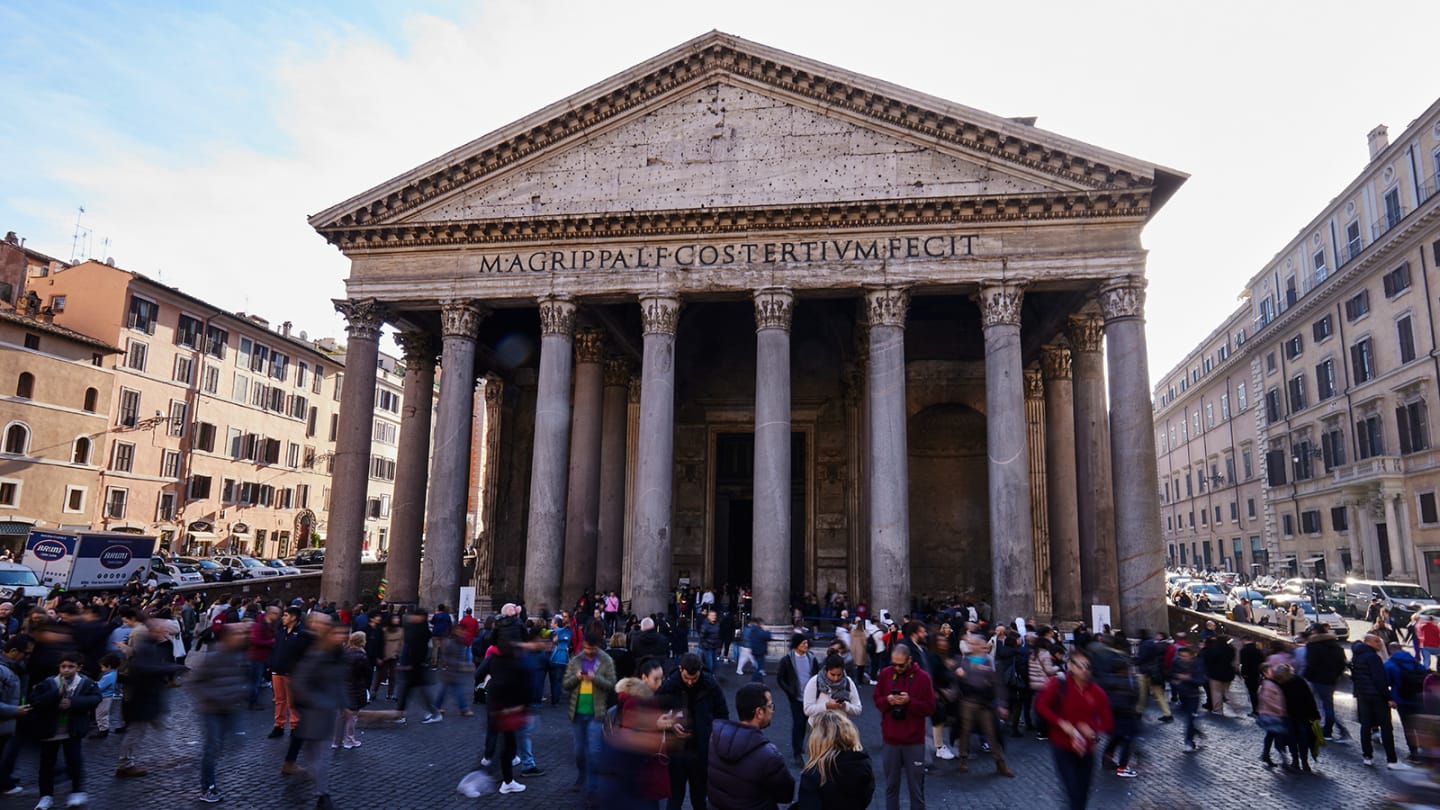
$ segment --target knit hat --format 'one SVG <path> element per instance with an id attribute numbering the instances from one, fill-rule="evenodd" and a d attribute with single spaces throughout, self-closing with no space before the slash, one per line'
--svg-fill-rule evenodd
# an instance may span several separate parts
<path id="1" fill-rule="evenodd" d="M 791 636 L 789 647 L 792 650 L 796 649 L 802 643 L 808 642 L 809 638 L 805 635 L 800 633 L 796 633 Z"/>

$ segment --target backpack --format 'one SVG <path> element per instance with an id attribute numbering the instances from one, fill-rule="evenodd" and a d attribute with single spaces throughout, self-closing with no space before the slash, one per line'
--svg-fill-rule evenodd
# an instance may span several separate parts
<path id="1" fill-rule="evenodd" d="M 1400 666 L 1401 681 L 1399 688 L 1399 696 L 1407 702 L 1411 702 L 1418 698 L 1423 692 L 1426 678 L 1429 673 L 1417 663 L 1411 662 L 1410 664 Z"/>

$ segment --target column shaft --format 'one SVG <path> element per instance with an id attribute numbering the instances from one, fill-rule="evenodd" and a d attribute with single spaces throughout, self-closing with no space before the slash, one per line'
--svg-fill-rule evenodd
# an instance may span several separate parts
<path id="1" fill-rule="evenodd" d="M 326 559 L 322 575 L 320 595 L 323 600 L 349 605 L 358 600 L 361 552 L 365 531 L 365 520 L 380 330 L 387 313 L 376 299 L 334 301 L 335 307 L 347 320 L 346 376 L 342 396 L 334 454 L 330 507 L 327 520 Z"/>
<path id="2" fill-rule="evenodd" d="M 753 550 L 752 566 L 753 612 L 771 624 L 780 624 L 789 616 L 791 576 L 791 423 L 790 328 L 794 297 L 788 289 L 764 288 L 754 294 L 757 337 L 757 357 L 755 395 Z"/>
<path id="3" fill-rule="evenodd" d="M 1104 314 L 1112 411 L 1110 424 L 1116 540 L 1121 614 L 1119 626 L 1132 632 L 1166 626 L 1169 617 L 1164 598 L 1164 557 L 1158 501 L 1154 491 L 1157 474 L 1147 350 L 1143 319 L 1144 279 L 1134 278 L 1102 289 L 1101 304 Z"/>
<path id="4" fill-rule="evenodd" d="M 524 598 L 529 612 L 556 611 L 570 607 L 562 600 L 561 585 L 565 532 L 571 415 L 570 401 L 573 366 L 574 303 L 564 297 L 548 296 L 540 300 L 541 342 L 525 563 Z"/>
<path id="5" fill-rule="evenodd" d="M 576 366 L 570 448 L 569 481 L 566 511 L 562 605 L 574 605 L 582 594 L 595 588 L 600 493 L 603 387 L 603 332 L 595 329 L 583 329 L 576 333 L 575 346 Z"/>
<path id="6" fill-rule="evenodd" d="M 625 516 L 625 495 L 629 367 L 621 358 L 609 358 L 604 365 L 604 378 L 600 462 L 599 516 L 594 582 L 597 591 L 620 593 L 622 586 Z"/>
<path id="7" fill-rule="evenodd" d="M 1034 616 L 1054 617 L 1051 575 L 1049 522 L 1048 516 L 1045 411 L 1043 379 L 1040 370 L 1026 370 L 1024 382 L 1029 462 L 1029 497 L 1033 536 L 1031 543 L 1034 577 L 1032 585 L 1034 596 Z"/>
<path id="8" fill-rule="evenodd" d="M 867 290 L 869 337 L 867 400 L 869 408 L 868 446 L 869 466 L 867 479 L 870 505 L 869 522 L 871 580 L 870 609 L 876 616 L 882 608 L 897 616 L 910 612 L 910 586 L 907 419 L 906 411 L 904 326 L 909 302 L 908 290 L 896 286 Z"/>
<path id="9" fill-rule="evenodd" d="M 1050 543 L 1051 584 L 1054 613 L 1057 620 L 1077 620 L 1085 615 L 1080 578 L 1081 564 L 1077 502 L 1075 436 L 1070 352 L 1066 349 L 1046 347 L 1041 358 L 1045 391 L 1047 502 Z"/>
<path id="10" fill-rule="evenodd" d="M 484 312 L 472 302 L 465 300 L 442 301 L 443 346 L 439 398 L 431 459 L 430 490 L 426 513 L 424 546 L 421 564 L 419 597 L 421 605 L 432 609 L 441 604 L 456 606 L 465 539 L 474 401 L 476 337 Z"/>
<path id="11" fill-rule="evenodd" d="M 404 350 L 405 370 L 403 407 L 396 463 L 396 476 L 392 506 L 389 554 L 386 561 L 387 601 L 393 604 L 416 604 L 419 598 L 421 540 L 424 526 L 434 391 L 436 345 L 429 333 L 413 331 L 396 334 L 396 338 Z"/>
<path id="12" fill-rule="evenodd" d="M 631 558 L 632 612 L 642 616 L 664 611 L 670 602 L 671 574 L 671 530 L 673 487 L 674 407 L 674 347 L 680 304 L 678 297 L 664 294 L 646 294 L 640 300 L 644 330 L 637 473 L 635 484 L 635 519 Z"/>
<path id="13" fill-rule="evenodd" d="M 1109 606 L 1114 617 L 1119 611 L 1117 562 L 1114 540 L 1115 509 L 1112 492 L 1110 448 L 1102 351 L 1103 325 L 1100 319 L 1088 316 L 1070 319 L 1068 334 L 1071 350 L 1073 374 L 1075 460 L 1083 619 L 1089 620 L 1092 604 Z"/>
<path id="14" fill-rule="evenodd" d="M 1002 284 L 982 287 L 979 295 L 985 344 L 987 449 L 988 461 L 993 603 L 997 621 L 1009 622 L 1015 618 L 1033 616 L 1034 607 L 1033 589 L 1034 571 L 1028 452 L 1025 418 L 1025 398 L 1020 336 L 1020 314 L 1023 291 L 1018 285 Z"/>

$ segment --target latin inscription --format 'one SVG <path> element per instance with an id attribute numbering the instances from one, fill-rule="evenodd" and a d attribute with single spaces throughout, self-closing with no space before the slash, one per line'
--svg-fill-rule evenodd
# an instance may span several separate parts
<path id="1" fill-rule="evenodd" d="M 479 257 L 480 273 L 539 273 L 555 271 L 600 271 L 654 268 L 705 268 L 744 264 L 797 264 L 937 259 L 972 256 L 976 234 L 899 237 L 864 240 L 841 239 L 783 242 L 751 242 L 716 244 L 648 245 L 611 248 L 593 248 L 484 255 Z"/>

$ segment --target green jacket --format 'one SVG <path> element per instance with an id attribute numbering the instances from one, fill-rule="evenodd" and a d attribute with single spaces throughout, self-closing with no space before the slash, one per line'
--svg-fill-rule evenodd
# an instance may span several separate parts
<path id="1" fill-rule="evenodd" d="M 597 650 L 596 655 L 598 662 L 592 678 L 594 717 L 602 720 L 614 698 L 616 675 L 613 659 L 602 650 Z M 578 701 L 580 680 L 579 675 L 584 657 L 582 653 L 571 657 L 567 665 L 562 686 L 570 694 L 568 715 L 571 722 L 575 718 Z"/>

